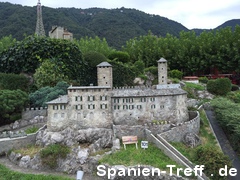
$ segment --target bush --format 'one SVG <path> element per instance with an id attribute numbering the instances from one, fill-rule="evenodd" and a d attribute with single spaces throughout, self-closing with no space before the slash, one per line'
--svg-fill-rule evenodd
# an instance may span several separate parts
<path id="1" fill-rule="evenodd" d="M 28 78 L 23 75 L 13 74 L 0 73 L 0 89 L 12 90 L 16 90 L 19 89 L 23 91 L 27 91 L 28 89 L 28 85 L 29 81 Z"/>
<path id="2" fill-rule="evenodd" d="M 67 93 L 67 88 L 70 86 L 65 82 L 58 82 L 56 86 L 54 87 L 50 87 L 48 86 L 41 88 L 33 93 L 32 92 L 29 96 L 30 102 L 30 106 L 38 107 L 42 107 L 46 106 L 46 102 L 53 100 L 57 98 L 61 95 L 66 95 Z"/>
<path id="3" fill-rule="evenodd" d="M 231 91 L 232 85 L 230 79 L 226 78 L 218 78 L 220 79 L 213 80 L 209 80 L 207 84 L 207 90 L 211 93 L 217 95 L 226 95 L 227 93 Z"/>
<path id="4" fill-rule="evenodd" d="M 172 70 L 168 72 L 168 76 L 172 78 L 176 78 L 180 80 L 182 79 L 183 73 L 181 71 L 177 70 Z"/>
<path id="5" fill-rule="evenodd" d="M 67 154 L 71 152 L 70 151 L 69 147 L 65 146 L 66 145 L 57 144 L 53 144 L 51 145 L 50 145 L 40 151 L 40 156 L 43 164 L 47 165 L 48 166 L 53 169 L 57 167 L 57 162 L 58 158 L 66 158 Z"/>
<path id="6" fill-rule="evenodd" d="M 231 92 L 232 91 L 238 91 L 239 90 L 239 86 L 234 84 L 232 84 Z"/>
<path id="7" fill-rule="evenodd" d="M 236 103 L 240 103 L 240 91 L 233 91 L 235 92 L 230 92 L 227 94 L 227 98 L 228 98 L 235 102 Z"/>
<path id="8" fill-rule="evenodd" d="M 207 84 L 208 80 L 209 81 L 207 77 L 205 76 L 203 77 L 199 77 L 199 82 L 206 84 Z"/>
<path id="9" fill-rule="evenodd" d="M 115 60 L 119 61 L 123 63 L 128 63 L 130 61 L 130 57 L 128 53 L 126 52 L 118 51 L 114 51 L 107 57 L 111 60 Z"/>
<path id="10" fill-rule="evenodd" d="M 209 177 L 214 180 L 227 179 L 227 177 L 223 177 L 219 175 L 219 169 L 224 167 L 226 165 L 229 167 L 231 167 L 231 163 L 228 157 L 225 155 L 218 149 L 212 146 L 201 146 L 196 149 L 196 155 L 195 159 L 196 161 L 199 165 L 203 165 L 205 166 L 204 171 L 205 174 Z M 212 173 L 215 176 L 211 176 Z"/>

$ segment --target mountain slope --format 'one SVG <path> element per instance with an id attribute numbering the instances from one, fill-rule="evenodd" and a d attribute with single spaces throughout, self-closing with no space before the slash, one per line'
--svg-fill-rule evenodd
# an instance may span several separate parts
<path id="1" fill-rule="evenodd" d="M 58 8 L 56 9 L 42 6 L 43 14 L 43 22 L 47 36 L 52 26 L 56 25 L 65 27 L 74 34 L 74 38 L 78 39 L 78 38 L 86 36 L 97 36 L 106 38 L 110 46 L 118 48 L 125 44 L 126 41 L 132 38 L 147 34 L 149 30 L 155 35 L 164 36 L 168 33 L 177 36 L 181 30 L 187 31 L 188 29 L 179 23 L 157 15 L 151 15 L 135 9 L 128 9 L 124 8 L 116 9 L 91 8 L 87 9 L 65 8 Z M 35 30 L 37 16 L 36 13 L 36 6 L 34 7 L 23 6 L 0 2 L 0 37 L 11 35 L 19 40 L 24 38 L 23 34 L 28 35 L 33 34 Z"/>

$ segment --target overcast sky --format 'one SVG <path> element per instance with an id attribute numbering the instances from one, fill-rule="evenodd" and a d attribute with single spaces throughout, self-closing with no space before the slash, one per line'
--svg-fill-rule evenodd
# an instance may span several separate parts
<path id="1" fill-rule="evenodd" d="M 176 0 L 100 0 L 41 0 L 42 5 L 54 8 L 61 7 L 72 7 L 86 9 L 84 8 L 97 7 L 110 9 L 113 8 L 119 8 L 123 7 L 128 8 L 134 8 L 146 12 L 146 13 L 159 15 L 178 22 L 180 23 L 189 29 L 195 28 L 208 29 L 214 28 L 218 26 L 231 19 L 240 19 L 240 0 Z M 14 4 L 18 4 L 30 6 L 36 6 L 38 0 L 0 0 L 2 3 L 7 1 Z"/>

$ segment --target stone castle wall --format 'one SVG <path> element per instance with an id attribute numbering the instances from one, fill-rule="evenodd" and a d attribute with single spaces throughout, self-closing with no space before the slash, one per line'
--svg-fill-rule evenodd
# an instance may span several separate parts
<path id="1" fill-rule="evenodd" d="M 200 125 L 200 117 L 198 112 L 189 112 L 189 114 L 190 120 L 186 122 L 177 124 L 173 124 L 167 121 L 164 122 L 164 124 L 148 123 L 144 125 L 128 126 L 130 125 L 114 125 L 113 128 L 115 136 L 120 139 L 124 136 L 138 136 L 139 139 L 146 139 L 146 134 L 145 130 L 147 129 L 151 131 L 154 135 L 159 135 L 168 141 L 170 141 L 181 142 L 183 139 L 186 133 L 192 133 L 197 134 L 199 133 Z"/>
<path id="2" fill-rule="evenodd" d="M 184 122 L 185 123 L 175 124 L 170 130 L 159 134 L 159 135 L 167 141 L 169 142 L 170 141 L 177 142 L 181 142 L 186 134 L 187 133 L 189 133 L 198 134 L 200 129 L 200 116 L 198 111 L 194 112 L 190 112 L 190 121 Z"/>

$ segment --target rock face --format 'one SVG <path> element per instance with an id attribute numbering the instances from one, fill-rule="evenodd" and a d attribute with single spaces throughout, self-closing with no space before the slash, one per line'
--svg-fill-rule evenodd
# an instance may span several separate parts
<path id="1" fill-rule="evenodd" d="M 200 139 L 196 134 L 190 133 L 186 133 L 184 137 L 183 142 L 188 146 L 193 148 L 194 147 L 199 146 L 197 145 L 201 144 L 201 140 Z"/>
<path id="2" fill-rule="evenodd" d="M 75 144 L 80 144 L 78 145 L 84 144 L 88 144 L 89 146 L 89 153 L 93 153 L 101 149 L 107 148 L 111 148 L 112 146 L 113 136 L 113 132 L 111 129 L 97 128 L 92 128 L 79 130 L 75 130 L 68 127 L 68 128 L 65 129 L 59 132 L 50 132 L 46 129 L 39 132 L 36 138 L 36 145 L 45 146 L 52 144 L 59 143 L 65 144 L 66 145 L 70 147 L 71 146 Z"/>

